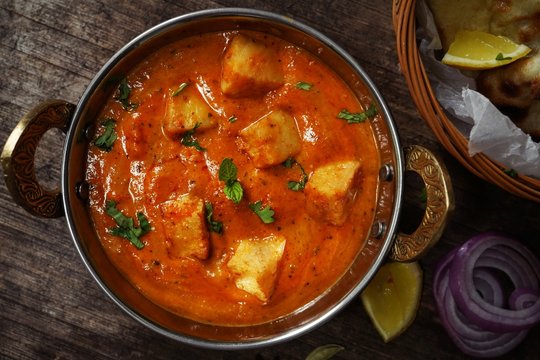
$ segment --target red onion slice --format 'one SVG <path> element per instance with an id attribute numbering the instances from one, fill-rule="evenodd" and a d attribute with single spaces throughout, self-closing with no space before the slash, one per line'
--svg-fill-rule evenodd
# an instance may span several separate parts
<path id="1" fill-rule="evenodd" d="M 492 357 L 499 356 L 508 352 L 517 346 L 524 338 L 529 331 L 525 330 L 519 332 L 503 333 L 498 333 L 486 331 L 471 323 L 460 312 L 455 303 L 448 285 L 449 283 L 449 270 L 456 251 L 453 251 L 442 259 L 438 266 L 434 276 L 434 294 L 438 311 L 442 321 L 443 325 L 446 329 L 450 337 L 459 349 L 466 354 L 478 357 Z"/>
<path id="2" fill-rule="evenodd" d="M 509 298 L 509 304 L 510 308 L 515 310 L 524 309 L 528 308 L 532 306 L 539 300 L 540 292 L 537 290 L 526 288 L 516 288 L 511 294 Z"/>
<path id="3" fill-rule="evenodd" d="M 501 283 L 497 277 L 487 268 L 475 268 L 473 275 L 474 282 L 476 290 L 480 293 L 483 299 L 492 305 L 500 307 L 504 306 L 505 299 L 504 298 L 504 292 L 503 287 Z"/>
<path id="4" fill-rule="evenodd" d="M 521 255 L 518 264 L 514 264 L 515 258 L 514 254 L 508 257 L 507 268 L 516 270 L 520 273 L 512 275 L 517 282 L 519 287 L 538 288 L 538 280 L 540 276 L 540 262 L 525 246 L 514 240 L 495 233 L 487 233 L 472 238 L 457 250 L 449 268 L 449 287 L 459 309 L 470 321 L 486 330 L 496 332 L 509 332 L 527 329 L 540 322 L 540 304 L 538 300 L 528 308 L 513 310 L 495 306 L 484 300 L 475 289 L 472 274 L 478 260 L 486 250 L 495 247 L 500 251 L 502 246 L 510 254 L 515 251 Z M 526 279 L 527 274 L 536 274 L 532 279 Z M 516 279 L 522 279 L 526 284 L 522 284 Z"/>
<path id="5" fill-rule="evenodd" d="M 516 287 L 523 287 L 525 283 L 531 285 L 535 284 L 535 289 L 539 288 L 538 287 L 537 275 L 530 266 L 523 266 L 524 261 L 522 255 L 513 249 L 506 246 L 504 247 L 496 246 L 492 248 L 486 249 L 478 259 L 475 265 L 475 268 L 482 266 L 495 268 L 506 274 Z"/>
<path id="6" fill-rule="evenodd" d="M 466 354 L 477 357 L 493 357 L 503 355 L 517 346 L 524 338 L 532 326 L 540 322 L 540 262 L 531 251 L 517 241 L 496 233 L 485 233 L 472 238 L 460 247 L 454 249 L 441 259 L 435 271 L 433 288 L 437 309 L 443 325 L 453 342 Z M 505 284 L 513 287 L 505 290 Z"/>

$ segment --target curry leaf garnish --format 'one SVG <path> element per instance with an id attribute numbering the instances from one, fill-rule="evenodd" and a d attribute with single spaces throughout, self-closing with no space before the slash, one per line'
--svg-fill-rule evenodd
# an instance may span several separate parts
<path id="1" fill-rule="evenodd" d="M 117 134 L 115 132 L 115 128 L 116 122 L 112 119 L 106 119 L 101 125 L 105 127 L 105 131 L 94 141 L 94 145 L 99 148 L 107 152 L 111 151 L 114 143 L 117 138 Z"/>
<path id="2" fill-rule="evenodd" d="M 503 53 L 498 53 L 495 59 L 498 61 L 509 60 L 513 59 L 511 58 L 513 57 L 504 57 Z"/>
<path id="3" fill-rule="evenodd" d="M 229 117 L 228 121 L 231 123 L 233 123 L 237 121 L 237 120 L 236 116 L 232 115 L 234 116 Z"/>
<path id="4" fill-rule="evenodd" d="M 106 213 L 113 218 L 118 226 L 114 228 L 109 228 L 109 233 L 115 236 L 119 236 L 127 239 L 138 249 L 142 249 L 144 246 L 140 238 L 151 230 L 151 226 L 146 217 L 142 212 L 138 212 L 136 216 L 139 222 L 139 227 L 135 227 L 133 218 L 125 216 L 121 211 L 116 208 L 116 202 L 112 200 L 108 200 L 106 203 Z"/>
<path id="5" fill-rule="evenodd" d="M 194 127 L 194 128 L 184 133 L 180 140 L 181 144 L 187 147 L 193 147 L 197 150 L 203 152 L 207 150 L 201 146 L 196 138 L 194 137 L 196 129 L 201 125 L 201 123 L 197 123 Z"/>
<path id="6" fill-rule="evenodd" d="M 177 89 L 172 93 L 172 97 L 175 97 L 181 93 L 189 84 L 190 83 L 182 82 Z"/>
<path id="7" fill-rule="evenodd" d="M 273 209 L 272 210 L 270 206 L 263 207 L 262 203 L 263 202 L 259 200 L 258 202 L 252 203 L 249 204 L 249 207 L 254 213 L 258 215 L 261 220 L 266 224 L 272 223 L 276 220 L 273 217 L 274 213 L 275 213 Z"/>
<path id="8" fill-rule="evenodd" d="M 219 221 L 214 220 L 213 217 L 213 207 L 211 202 L 205 202 L 206 215 L 206 219 L 208 223 L 210 231 L 220 234 L 223 232 L 223 223 Z"/>
<path id="9" fill-rule="evenodd" d="M 337 117 L 341 119 L 347 120 L 347 123 L 350 124 L 361 123 L 376 116 L 377 112 L 377 109 L 374 104 L 370 104 L 370 105 L 366 111 L 358 113 L 351 113 L 345 109 L 341 110 Z"/>
<path id="10" fill-rule="evenodd" d="M 282 165 L 287 168 L 292 168 L 292 166 L 296 164 L 300 169 L 302 174 L 301 177 L 300 181 L 291 181 L 293 180 L 288 181 L 288 189 L 292 190 L 293 191 L 300 191 L 304 189 L 306 184 L 308 180 L 308 176 L 305 171 L 303 167 L 293 158 L 289 158 L 284 162 L 283 161 Z"/>
<path id="11" fill-rule="evenodd" d="M 226 157 L 222 162 L 219 169 L 218 176 L 220 180 L 225 182 L 224 192 L 227 197 L 234 202 L 238 204 L 241 200 L 243 196 L 243 189 L 240 182 L 237 179 L 237 168 L 234 164 L 232 159 Z"/>
<path id="12" fill-rule="evenodd" d="M 313 84 L 301 81 L 300 81 L 296 83 L 296 88 L 307 91 L 311 90 L 311 89 L 313 86 Z"/>
<path id="13" fill-rule="evenodd" d="M 117 93 L 115 97 L 116 100 L 120 102 L 123 108 L 128 111 L 135 110 L 133 109 L 137 108 L 138 104 L 129 101 L 129 97 L 131 93 L 131 89 L 129 85 L 128 86 L 127 78 L 124 77 L 120 82 Z"/>
<path id="14" fill-rule="evenodd" d="M 329 344 L 321 346 L 320 346 L 315 349 L 309 354 L 308 355 L 305 360 L 327 360 L 334 356 L 334 355 L 340 351 L 344 350 L 344 347 L 339 345 L 333 344 Z"/>

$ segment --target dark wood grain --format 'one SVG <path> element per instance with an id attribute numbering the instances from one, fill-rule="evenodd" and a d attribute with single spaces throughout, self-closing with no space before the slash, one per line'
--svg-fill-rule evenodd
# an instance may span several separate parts
<path id="1" fill-rule="evenodd" d="M 403 145 L 419 144 L 430 148 L 444 159 L 454 182 L 456 209 L 439 244 L 421 261 L 425 274 L 422 302 L 415 322 L 404 334 L 389 344 L 384 344 L 367 317 L 359 300 L 355 300 L 333 319 L 314 331 L 287 343 L 261 349 L 232 352 L 210 351 L 183 345 L 148 330 L 127 315 L 103 293 L 84 266 L 73 245 L 64 219 L 44 220 L 30 216 L 21 208 L 14 205 L 3 182 L 0 186 L 0 352 L 0 358 L 18 359 L 303 359 L 315 347 L 329 343 L 342 344 L 345 348 L 335 359 L 460 359 L 464 357 L 452 343 L 440 325 L 432 297 L 432 276 L 435 263 L 445 253 L 478 232 L 490 230 L 502 231 L 527 241 L 535 253 L 540 255 L 540 205 L 516 197 L 473 176 L 443 150 L 416 111 L 398 66 L 391 20 L 391 1 L 306 1 L 231 1 L 194 1 L 151 0 L 145 1 L 5 0 L 0 3 L 0 145 L 4 143 L 19 119 L 36 104 L 46 99 L 57 98 L 76 103 L 93 76 L 120 47 L 141 32 L 171 17 L 206 8 L 241 6 L 277 12 L 304 22 L 323 32 L 347 50 L 357 59 L 380 89 L 394 115 Z M 53 132 L 46 137 L 39 149 L 38 175 L 53 187 L 60 177 L 59 160 L 63 136 Z M 407 176 L 402 226 L 412 228 L 422 213 L 419 182 L 412 176 Z M 507 359 L 535 359 L 540 351 L 538 326 Z"/>

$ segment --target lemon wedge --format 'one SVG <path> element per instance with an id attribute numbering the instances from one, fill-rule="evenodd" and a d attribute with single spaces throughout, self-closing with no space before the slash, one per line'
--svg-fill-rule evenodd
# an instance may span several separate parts
<path id="1" fill-rule="evenodd" d="M 420 302 L 422 290 L 422 271 L 418 262 L 405 263 L 391 262 L 382 266 L 368 285 L 361 294 L 361 299 L 365 309 L 372 321 L 375 327 L 385 342 L 389 342 L 405 331 L 414 321 Z"/>
<path id="2" fill-rule="evenodd" d="M 498 36 L 484 32 L 478 31 L 459 31 L 442 60 L 443 63 L 449 65 L 462 69 L 473 70 L 484 70 L 508 64 L 528 54 L 532 50 L 525 45 L 516 43 L 504 36 Z"/>

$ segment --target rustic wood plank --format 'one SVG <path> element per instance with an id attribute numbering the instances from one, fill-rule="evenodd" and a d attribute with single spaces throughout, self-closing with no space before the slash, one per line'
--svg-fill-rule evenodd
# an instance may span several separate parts
<path id="1" fill-rule="evenodd" d="M 422 144 L 441 155 L 451 173 L 456 197 L 456 209 L 439 244 L 421 261 L 425 278 L 421 306 L 415 322 L 408 331 L 391 343 L 384 344 L 370 323 L 360 301 L 356 299 L 330 321 L 312 332 L 287 343 L 264 348 L 234 352 L 210 351 L 186 346 L 148 330 L 127 315 L 100 289 L 84 266 L 72 242 L 64 219 L 44 220 L 29 216 L 23 209 L 13 204 L 4 183 L 0 182 L 0 330 L 0 358 L 15 359 L 57 358 L 66 359 L 258 359 L 303 359 L 315 347 L 328 343 L 338 343 L 346 347 L 335 359 L 461 359 L 465 357 L 454 346 L 440 325 L 433 301 L 432 288 L 433 269 L 438 259 L 450 249 L 478 232 L 492 230 L 508 232 L 528 242 L 535 253 L 540 255 L 540 223 L 537 219 L 540 205 L 516 197 L 473 176 L 445 151 L 418 115 L 399 70 L 391 21 L 391 2 L 356 0 L 331 1 L 315 0 L 284 1 L 236 0 L 198 1 L 149 0 L 142 3 L 133 1 L 29 0 L 25 1 L 9 0 L 0 4 L 0 144 L 4 143 L 19 119 L 36 104 L 47 98 L 59 98 L 76 103 L 95 74 L 112 55 L 133 37 L 164 20 L 193 11 L 219 7 L 247 7 L 276 12 L 304 22 L 327 35 L 356 58 L 377 85 L 392 111 L 404 145 Z M 62 140 L 58 134 L 50 134 L 41 148 L 40 176 L 52 186 L 59 180 L 60 166 L 57 161 Z M 419 201 L 420 185 L 408 178 L 404 198 L 403 222 L 413 224 L 422 213 L 423 203 Z M 503 359 L 534 359 L 540 350 L 540 328 L 536 327 L 519 347 Z"/>

